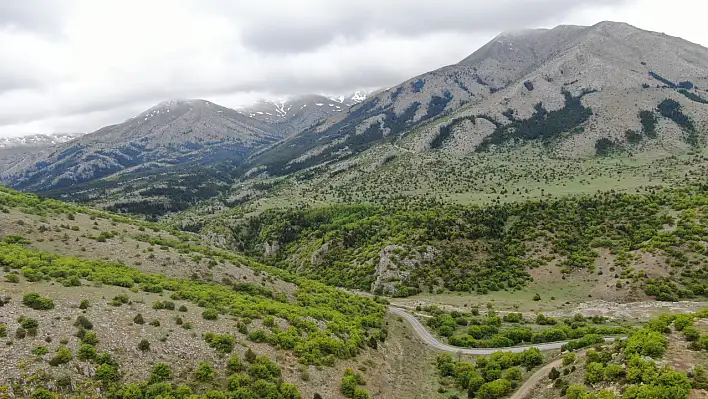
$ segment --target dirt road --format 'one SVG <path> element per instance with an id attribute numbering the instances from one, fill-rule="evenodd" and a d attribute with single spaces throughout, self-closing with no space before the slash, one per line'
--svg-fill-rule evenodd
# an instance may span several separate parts
<path id="1" fill-rule="evenodd" d="M 426 344 L 440 350 L 448 352 L 475 355 L 488 355 L 500 351 L 519 353 L 533 347 L 537 348 L 542 351 L 559 349 L 569 341 L 564 341 L 549 343 L 500 348 L 463 348 L 457 347 L 443 343 L 436 339 L 414 316 L 402 309 L 394 307 L 389 307 L 389 312 L 398 316 L 402 317 L 408 321 L 422 340 Z M 615 340 L 615 337 L 605 337 L 605 342 L 611 342 Z"/>

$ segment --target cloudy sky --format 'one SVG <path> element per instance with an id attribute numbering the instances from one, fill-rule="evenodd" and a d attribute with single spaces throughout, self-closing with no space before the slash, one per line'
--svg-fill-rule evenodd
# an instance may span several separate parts
<path id="1" fill-rule="evenodd" d="M 254 0 L 0 0 L 0 136 L 56 132 L 93 131 L 106 124 L 118 123 L 163 100 L 178 98 L 203 98 L 234 108 L 262 98 L 276 98 L 305 93 L 344 94 L 360 89 L 390 87 L 413 76 L 461 60 L 501 31 L 523 28 L 550 27 L 560 24 L 592 24 L 604 20 L 626 21 L 641 28 L 663 32 L 708 46 L 708 33 L 702 20 L 708 8 L 701 0 L 568 0 Z M 681 18 L 666 18 L 666 12 L 680 12 Z"/>

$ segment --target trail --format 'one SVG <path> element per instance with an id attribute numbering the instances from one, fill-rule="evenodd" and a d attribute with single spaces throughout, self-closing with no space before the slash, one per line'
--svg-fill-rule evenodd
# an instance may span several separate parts
<path id="1" fill-rule="evenodd" d="M 544 366 L 540 369 L 536 371 L 533 375 L 522 384 L 519 388 L 509 399 L 525 399 L 532 391 L 543 379 L 547 377 L 550 372 L 552 368 L 556 367 L 558 369 L 562 368 L 562 364 L 563 358 L 554 361 Z"/>
<path id="2" fill-rule="evenodd" d="M 495 352 L 504 351 L 508 352 L 519 353 L 534 347 L 542 351 L 561 349 L 561 347 L 570 341 L 564 341 L 511 347 L 493 348 L 463 348 L 457 347 L 443 343 L 438 340 L 412 315 L 402 309 L 394 307 L 389 307 L 389 312 L 402 317 L 408 321 L 425 344 L 440 350 L 448 352 L 472 355 L 489 355 Z M 617 337 L 605 337 L 605 342 L 613 342 Z"/>

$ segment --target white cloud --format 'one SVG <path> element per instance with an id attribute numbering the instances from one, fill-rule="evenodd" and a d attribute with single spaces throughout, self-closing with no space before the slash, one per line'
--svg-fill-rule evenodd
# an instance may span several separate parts
<path id="1" fill-rule="evenodd" d="M 0 135 L 61 131 L 93 131 L 106 124 L 121 122 L 155 103 L 170 98 L 205 98 L 234 108 L 264 96 L 283 96 L 310 93 L 346 93 L 361 88 L 392 86 L 415 75 L 461 60 L 503 29 L 550 26 L 562 23 L 591 24 L 607 19 L 625 21 L 646 29 L 662 31 L 708 45 L 708 32 L 701 28 L 702 4 L 691 0 L 675 0 L 670 8 L 681 12 L 682 19 L 667 18 L 658 0 L 527 0 L 521 1 L 441 0 L 431 1 L 377 0 L 341 1 L 321 0 L 170 0 L 64 0 L 25 0 L 0 3 Z"/>

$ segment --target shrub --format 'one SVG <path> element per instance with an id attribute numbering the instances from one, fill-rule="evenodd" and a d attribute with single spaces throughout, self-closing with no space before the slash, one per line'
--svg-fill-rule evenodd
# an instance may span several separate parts
<path id="1" fill-rule="evenodd" d="M 695 327 L 691 326 L 686 326 L 682 331 L 682 333 L 686 339 L 687 340 L 693 342 L 698 340 L 701 336 L 701 334 L 699 330 Z"/>
<path id="2" fill-rule="evenodd" d="M 234 374 L 228 377 L 227 384 L 228 390 L 233 392 L 241 388 L 248 387 L 251 382 L 251 378 L 247 376 L 239 374 Z"/>
<path id="3" fill-rule="evenodd" d="M 215 375 L 214 371 L 212 367 L 209 363 L 203 362 L 199 362 L 199 363 L 194 373 L 194 377 L 196 381 L 205 382 L 212 381 Z"/>
<path id="4" fill-rule="evenodd" d="M 95 332 L 85 332 L 81 338 L 82 345 L 83 344 L 94 345 L 94 346 L 98 344 L 99 341 Z"/>
<path id="5" fill-rule="evenodd" d="M 133 321 L 135 324 L 139 324 L 141 325 L 145 323 L 145 321 L 142 315 L 141 314 L 137 314 L 133 319 Z"/>
<path id="6" fill-rule="evenodd" d="M 119 379 L 119 375 L 117 367 L 113 365 L 104 363 L 99 365 L 96 369 L 94 376 L 95 379 L 102 382 L 107 383 L 118 380 Z"/>
<path id="7" fill-rule="evenodd" d="M 531 369 L 543 363 L 543 356 L 538 348 L 530 348 L 521 353 L 520 358 L 520 364 L 524 366 L 527 369 Z"/>
<path id="8" fill-rule="evenodd" d="M 576 357 L 575 353 L 567 353 L 567 354 L 563 356 L 563 366 L 569 366 L 576 362 Z"/>
<path id="9" fill-rule="evenodd" d="M 38 356 L 42 356 L 48 354 L 49 352 L 49 350 L 44 346 L 41 345 L 34 348 L 31 353 L 34 355 Z"/>
<path id="10" fill-rule="evenodd" d="M 18 323 L 19 321 L 21 327 L 28 330 L 33 329 L 37 329 L 39 325 L 38 321 L 34 319 L 23 316 L 22 315 L 19 319 L 18 317 Z"/>
<path id="11" fill-rule="evenodd" d="M 585 381 L 586 384 L 593 384 L 601 382 L 604 378 L 604 366 L 600 363 L 594 362 L 587 364 L 586 368 Z"/>
<path id="12" fill-rule="evenodd" d="M 356 399 L 369 399 L 370 397 L 369 393 L 367 390 L 360 388 L 356 388 L 354 391 L 353 398 Z"/>
<path id="13" fill-rule="evenodd" d="M 606 366 L 604 370 L 604 374 L 605 380 L 610 381 L 617 381 L 625 375 L 625 370 L 621 365 L 617 364 L 611 364 Z"/>
<path id="14" fill-rule="evenodd" d="M 634 332 L 627 341 L 625 351 L 625 356 L 629 357 L 633 354 L 639 354 L 643 356 L 648 356 L 656 358 L 662 356 L 666 350 L 668 343 L 667 338 L 662 335 L 662 333 L 644 328 Z"/>
<path id="15" fill-rule="evenodd" d="M 495 399 L 503 397 L 507 395 L 511 391 L 512 387 L 511 382 L 507 380 L 503 379 L 496 380 L 486 383 L 481 386 L 478 392 L 478 397 L 481 399 Z"/>
<path id="16" fill-rule="evenodd" d="M 148 340 L 146 339 L 142 339 L 139 343 L 137 347 L 141 352 L 146 352 L 150 350 L 150 344 Z"/>
<path id="17" fill-rule="evenodd" d="M 20 278 L 18 274 L 14 273 L 9 273 L 5 275 L 5 281 L 9 283 L 18 283 L 20 282 Z"/>
<path id="18" fill-rule="evenodd" d="M 252 363 L 256 360 L 257 356 L 249 347 L 245 353 L 245 360 L 250 363 Z"/>
<path id="19" fill-rule="evenodd" d="M 58 396 L 45 388 L 40 388 L 35 389 L 32 393 L 31 396 L 32 399 L 53 399 L 57 397 Z"/>
<path id="20" fill-rule="evenodd" d="M 7 328 L 5 324 L 1 323 L 0 324 L 0 338 L 6 338 L 8 333 L 7 332 Z"/>
<path id="21" fill-rule="evenodd" d="M 345 374 L 342 379 L 340 391 L 344 396 L 349 398 L 353 398 L 358 385 L 353 373 L 350 369 L 346 369 L 352 373 L 348 374 L 345 370 Z"/>
<path id="22" fill-rule="evenodd" d="M 207 333 L 204 337 L 209 346 L 213 348 L 217 351 L 223 353 L 231 353 L 233 350 L 235 338 L 228 334 L 221 334 Z"/>
<path id="23" fill-rule="evenodd" d="M 96 355 L 96 348 L 92 345 L 87 344 L 83 344 L 79 347 L 78 351 L 77 356 L 79 360 L 91 360 L 95 359 Z"/>
<path id="24" fill-rule="evenodd" d="M 152 307 L 153 309 L 158 310 L 165 309 L 165 306 L 163 302 L 161 301 L 155 301 L 154 303 L 153 301 Z"/>
<path id="25" fill-rule="evenodd" d="M 150 378 L 150 383 L 156 383 L 171 380 L 173 376 L 170 366 L 166 363 L 158 362 L 153 367 Z"/>
<path id="26" fill-rule="evenodd" d="M 179 312 L 187 312 L 188 310 L 186 306 L 185 305 L 181 305 L 178 309 Z"/>
<path id="27" fill-rule="evenodd" d="M 219 314 L 217 310 L 213 308 L 208 308 L 203 311 L 202 316 L 205 320 L 217 320 Z"/>
<path id="28" fill-rule="evenodd" d="M 33 293 L 28 293 L 23 296 L 22 303 L 27 306 L 35 310 L 49 310 L 54 308 L 54 304 L 52 300 L 48 298 L 41 297 L 39 293 L 31 292 Z"/>
<path id="29" fill-rule="evenodd" d="M 79 327 L 84 329 L 86 330 L 90 330 L 93 328 L 93 324 L 89 321 L 87 317 L 81 315 L 79 316 L 78 316 L 76 321 L 74 324 L 75 327 Z"/>
<path id="30" fill-rule="evenodd" d="M 156 319 L 152 320 L 149 324 L 154 327 L 159 327 L 160 325 L 160 321 Z"/>
<path id="31" fill-rule="evenodd" d="M 238 373 L 244 370 L 244 367 L 240 360 L 239 361 L 238 355 L 233 355 L 229 360 L 227 364 L 227 370 L 231 373 Z"/>
<path id="32" fill-rule="evenodd" d="M 80 302 L 79 309 L 85 310 L 86 308 L 87 310 L 90 305 L 89 302 L 87 299 L 85 299 Z"/>
<path id="33" fill-rule="evenodd" d="M 67 363 L 73 359 L 73 355 L 71 349 L 63 346 L 57 350 L 55 357 L 50 360 L 50 366 L 56 366 Z"/>
<path id="34" fill-rule="evenodd" d="M 533 300 L 534 301 L 540 301 L 541 299 L 541 297 L 538 293 L 534 295 Z"/>

